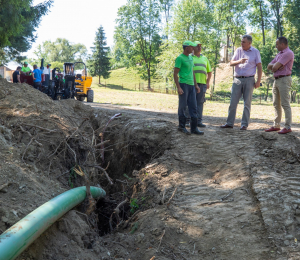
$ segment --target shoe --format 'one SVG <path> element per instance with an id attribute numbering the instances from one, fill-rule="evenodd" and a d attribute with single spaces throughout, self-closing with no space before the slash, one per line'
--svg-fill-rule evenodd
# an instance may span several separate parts
<path id="1" fill-rule="evenodd" d="M 197 126 L 200 127 L 206 127 L 206 125 L 202 123 L 198 123 Z"/>
<path id="2" fill-rule="evenodd" d="M 197 127 L 197 118 L 191 118 L 191 133 L 194 134 L 199 135 L 203 135 L 204 133 L 203 131 L 199 131 L 199 129 Z"/>
<path id="3" fill-rule="evenodd" d="M 232 128 L 234 127 L 227 124 L 224 125 L 220 126 L 220 128 Z"/>
<path id="4" fill-rule="evenodd" d="M 268 129 L 265 129 L 265 133 L 266 132 L 279 131 L 280 129 L 281 128 L 277 128 L 273 126 Z"/>
<path id="5" fill-rule="evenodd" d="M 190 123 L 186 123 L 185 126 L 186 127 L 190 127 Z"/>
<path id="6" fill-rule="evenodd" d="M 191 132 L 190 132 L 185 128 L 178 127 L 178 131 L 179 131 L 185 134 L 190 135 L 191 135 Z"/>
<path id="7" fill-rule="evenodd" d="M 245 126 L 241 126 L 240 130 L 247 130 L 247 127 Z"/>
<path id="8" fill-rule="evenodd" d="M 277 133 L 280 134 L 286 134 L 292 132 L 292 130 L 290 129 L 283 128 L 282 130 Z"/>

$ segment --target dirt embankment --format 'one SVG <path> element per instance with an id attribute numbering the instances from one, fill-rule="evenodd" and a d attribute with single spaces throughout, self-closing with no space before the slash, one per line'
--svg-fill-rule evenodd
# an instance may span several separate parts
<path id="1" fill-rule="evenodd" d="M 204 118 L 207 125 L 204 136 L 184 136 L 176 130 L 177 116 L 172 114 L 157 112 L 127 110 L 122 108 L 122 116 L 115 119 L 105 128 L 111 117 L 120 112 L 121 107 L 96 105 L 92 108 L 78 101 L 72 100 L 54 101 L 25 84 L 19 85 L 0 80 L 0 234 L 37 207 L 71 187 L 86 185 L 86 179 L 73 170 L 80 167 L 89 178 L 91 185 L 102 187 L 108 194 L 106 198 L 97 202 L 93 213 L 87 214 L 88 201 L 72 210 L 54 224 L 21 255 L 17 260 L 58 259 L 91 259 L 148 260 L 187 259 L 191 260 L 208 259 L 278 259 L 282 260 L 299 259 L 298 241 L 300 237 L 299 224 L 300 194 L 299 190 L 300 144 L 298 130 L 282 137 L 276 133 L 265 134 L 262 129 L 268 126 L 265 121 L 253 120 L 247 131 L 241 131 L 237 128 L 221 130 L 218 126 L 224 122 L 223 118 Z"/>

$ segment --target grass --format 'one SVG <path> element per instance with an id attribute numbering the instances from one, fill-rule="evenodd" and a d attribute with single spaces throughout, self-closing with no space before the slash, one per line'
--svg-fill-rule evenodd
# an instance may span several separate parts
<path id="1" fill-rule="evenodd" d="M 178 102 L 178 96 L 175 94 L 165 94 L 167 85 L 162 78 L 153 79 L 151 87 L 156 91 L 162 93 L 154 93 L 146 91 L 147 89 L 147 82 L 140 79 L 135 70 L 131 70 L 122 68 L 112 71 L 109 79 L 105 79 L 101 78 L 101 83 L 99 86 L 97 77 L 93 78 L 93 82 L 92 87 L 95 92 L 95 102 L 106 103 L 123 106 L 126 106 L 151 110 L 175 113 L 177 112 Z M 228 79 L 215 86 L 215 93 L 211 101 L 209 90 L 206 94 L 207 101 L 205 105 L 204 115 L 208 116 L 223 117 L 227 117 L 228 108 L 230 100 L 230 90 L 232 82 Z M 264 86 L 254 91 L 253 96 L 251 117 L 259 119 L 273 119 L 274 115 L 274 112 L 272 104 L 272 92 L 270 89 L 268 101 L 264 101 L 263 94 L 265 91 Z M 300 109 L 298 104 L 292 103 L 293 121 L 296 122 L 300 122 Z M 242 106 L 243 102 L 241 99 L 237 114 L 237 118 L 242 118 Z"/>
<path id="2" fill-rule="evenodd" d="M 92 87 L 95 93 L 95 102 L 124 106 L 141 109 L 145 109 L 164 112 L 177 113 L 178 103 L 178 96 L 175 95 L 136 91 L 125 89 L 124 90 L 101 87 L 97 84 L 93 84 Z M 270 120 L 274 119 L 274 110 L 271 102 L 262 101 L 260 105 L 260 100 L 253 100 L 252 105 L 251 118 Z M 217 101 L 211 101 L 209 100 L 205 103 L 204 116 L 221 117 L 227 117 L 229 103 L 230 99 L 228 97 L 225 104 L 224 102 L 224 98 Z M 300 108 L 298 104 L 292 104 L 293 122 L 300 123 Z M 243 110 L 243 103 L 241 100 L 237 112 L 237 118 L 241 118 Z"/>

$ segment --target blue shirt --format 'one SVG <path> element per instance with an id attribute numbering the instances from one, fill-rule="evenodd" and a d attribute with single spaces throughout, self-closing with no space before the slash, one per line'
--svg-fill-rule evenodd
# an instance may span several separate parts
<path id="1" fill-rule="evenodd" d="M 33 81 L 36 82 L 41 82 L 42 77 L 41 79 L 42 72 L 40 71 L 42 70 L 36 69 L 34 70 L 33 71 L 35 80 Z"/>

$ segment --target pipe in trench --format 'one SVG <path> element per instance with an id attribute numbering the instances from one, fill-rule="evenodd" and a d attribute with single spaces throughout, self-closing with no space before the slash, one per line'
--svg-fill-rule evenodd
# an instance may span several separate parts
<path id="1" fill-rule="evenodd" d="M 0 260 L 13 260 L 27 248 L 37 238 L 49 227 L 57 220 L 74 207 L 84 201 L 86 194 L 86 186 L 75 188 L 65 192 L 47 202 L 29 214 L 3 233 L 0 237 Z M 106 194 L 103 189 L 95 187 L 90 187 L 90 192 L 94 198 L 103 198 Z"/>

